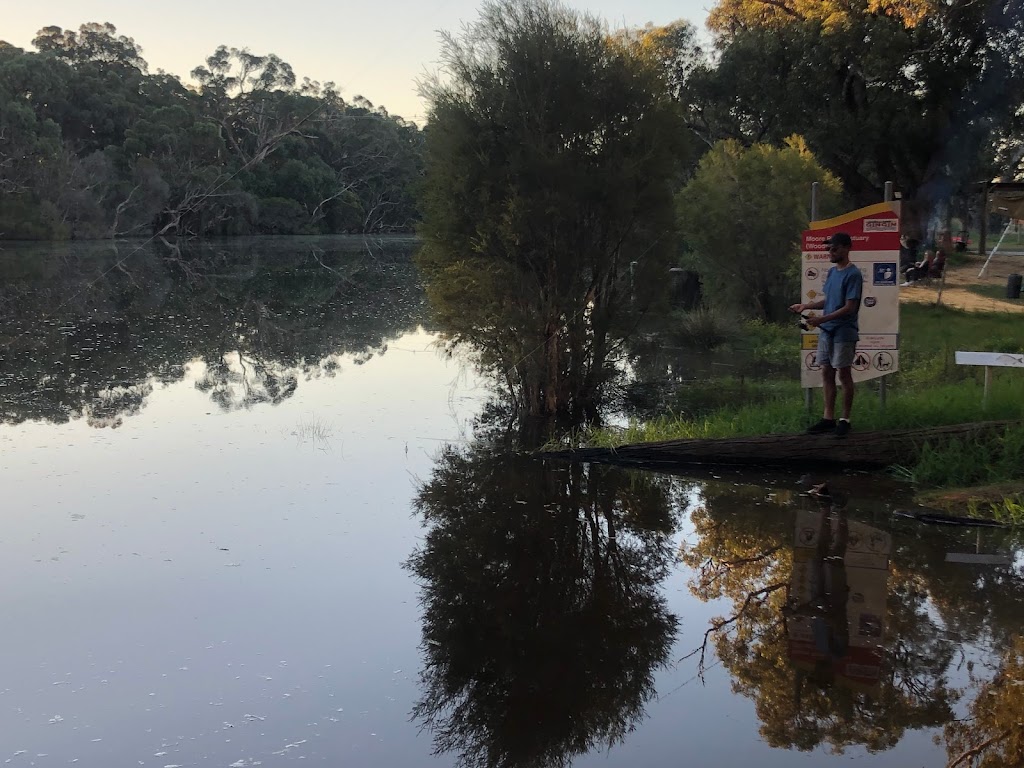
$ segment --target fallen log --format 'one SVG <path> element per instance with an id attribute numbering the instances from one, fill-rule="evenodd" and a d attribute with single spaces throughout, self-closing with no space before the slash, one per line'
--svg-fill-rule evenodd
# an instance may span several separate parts
<path id="1" fill-rule="evenodd" d="M 891 513 L 895 516 L 913 519 L 923 523 L 938 525 L 946 525 L 971 527 L 1007 528 L 1007 525 L 997 520 L 991 519 L 949 515 L 939 510 L 917 510 L 895 509 Z"/>
<path id="2" fill-rule="evenodd" d="M 624 445 L 613 448 L 581 448 L 539 453 L 544 458 L 645 467 L 653 469 L 690 465 L 784 466 L 790 467 L 827 466 L 850 468 L 878 468 L 915 462 L 919 449 L 927 442 L 935 446 L 957 439 L 963 440 L 993 435 L 1020 421 L 990 421 L 923 428 L 868 432 L 851 432 L 843 438 L 826 435 L 786 434 L 716 439 L 682 439 Z"/>

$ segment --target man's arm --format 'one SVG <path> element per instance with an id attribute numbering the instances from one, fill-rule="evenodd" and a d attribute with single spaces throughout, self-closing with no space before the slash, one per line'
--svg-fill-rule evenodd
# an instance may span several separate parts
<path id="1" fill-rule="evenodd" d="M 824 300 L 810 303 L 800 303 L 791 305 L 789 308 L 790 312 L 799 313 L 809 310 L 819 310 L 824 308 Z"/>
<path id="2" fill-rule="evenodd" d="M 859 308 L 859 299 L 848 299 L 842 307 L 826 315 L 812 317 L 807 319 L 807 324 L 813 327 L 817 326 L 825 322 L 841 318 L 857 312 Z"/>

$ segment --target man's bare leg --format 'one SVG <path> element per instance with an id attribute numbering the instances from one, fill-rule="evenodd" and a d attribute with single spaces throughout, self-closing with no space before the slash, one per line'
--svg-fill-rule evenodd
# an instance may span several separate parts
<path id="1" fill-rule="evenodd" d="M 824 419 L 829 420 L 835 420 L 835 406 L 837 394 L 836 375 L 836 370 L 828 365 L 822 365 L 822 372 L 823 389 L 824 407 Z"/>
<path id="2" fill-rule="evenodd" d="M 839 379 L 843 392 L 843 413 L 842 418 L 849 421 L 852 411 L 852 407 L 854 399 L 854 384 L 852 374 L 852 368 L 847 367 L 838 369 Z"/>

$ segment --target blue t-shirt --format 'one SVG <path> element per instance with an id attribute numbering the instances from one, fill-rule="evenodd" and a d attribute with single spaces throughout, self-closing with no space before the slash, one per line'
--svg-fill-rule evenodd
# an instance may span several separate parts
<path id="1" fill-rule="evenodd" d="M 831 333 L 833 341 L 846 342 L 855 342 L 859 340 L 858 315 L 862 291 L 863 277 L 858 267 L 851 263 L 844 269 L 833 267 L 828 272 L 824 286 L 825 301 L 823 314 L 827 315 L 843 307 L 851 298 L 857 302 L 857 311 L 843 317 L 825 322 L 820 325 L 821 330 Z"/>

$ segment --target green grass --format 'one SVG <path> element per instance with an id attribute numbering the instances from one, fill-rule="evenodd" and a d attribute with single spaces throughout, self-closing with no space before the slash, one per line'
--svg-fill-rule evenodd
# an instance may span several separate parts
<path id="1" fill-rule="evenodd" d="M 992 518 L 1011 525 L 1024 525 L 1024 481 L 1019 480 L 1015 482 L 1002 481 L 998 483 L 960 488 L 929 490 L 918 493 L 915 499 L 924 506 L 934 508 L 956 515 L 966 514 L 973 517 Z"/>
<path id="2" fill-rule="evenodd" d="M 954 439 L 941 446 L 925 444 L 919 452 L 913 465 L 903 471 L 905 476 L 917 485 L 936 488 L 960 488 L 990 484 L 1010 479 L 1024 477 L 1024 426 L 1009 427 L 1001 434 L 990 438 Z"/>
<path id="3" fill-rule="evenodd" d="M 677 412 L 644 422 L 634 422 L 619 430 L 602 429 L 586 435 L 587 444 L 607 447 L 629 443 L 684 438 L 717 438 L 800 432 L 821 414 L 821 392 L 815 392 L 811 413 L 806 409 L 804 391 L 796 381 L 776 382 L 767 381 L 747 385 L 746 389 L 736 388 L 734 383 L 705 384 L 701 391 L 705 393 L 720 386 L 719 394 L 724 398 L 733 395 L 742 399 L 742 405 L 732 403 L 695 417 L 688 417 Z M 885 410 L 881 406 L 876 383 L 861 384 L 857 390 L 853 422 L 857 431 L 926 427 L 977 421 L 1024 419 L 1024 372 L 1003 371 L 994 376 L 987 406 L 982 406 L 983 385 L 979 376 L 969 375 L 963 381 L 908 390 L 889 389 Z"/>
<path id="4" fill-rule="evenodd" d="M 971 516 L 978 517 L 990 516 L 999 521 L 1010 525 L 1019 526 L 1024 525 L 1024 493 L 1005 498 L 1000 502 L 992 504 L 985 508 L 969 507 L 968 511 Z"/>
<path id="5" fill-rule="evenodd" d="M 1006 285 L 981 284 L 967 286 L 967 290 L 978 295 L 1010 305 L 1018 306 L 1021 302 L 1021 299 L 1008 299 L 1006 296 Z"/>
<path id="6" fill-rule="evenodd" d="M 951 361 L 954 350 L 979 350 L 978 344 L 990 344 L 995 339 L 1011 340 L 1008 346 L 1019 346 L 1024 336 L 1024 317 L 1015 314 L 994 312 L 986 313 L 975 313 L 947 307 L 918 304 L 906 304 L 901 306 L 901 350 L 904 360 L 940 355 Z M 1000 349 L 995 351 L 1015 351 L 1012 349 Z"/>
<path id="7" fill-rule="evenodd" d="M 775 378 L 752 380 L 745 377 L 738 378 L 734 375 L 703 381 L 697 381 L 681 385 L 668 406 L 668 410 L 680 418 L 699 419 L 728 408 L 738 402 L 761 405 L 774 403 L 794 395 L 794 382 L 782 380 Z"/>
<path id="8" fill-rule="evenodd" d="M 1016 233 L 1012 227 L 1004 239 L 1001 249 L 1018 250 L 1024 247 L 1024 230 Z M 991 251 L 999 240 L 1006 223 L 993 227 L 986 233 L 986 252 Z M 977 252 L 980 241 L 980 229 L 975 228 L 969 231 L 969 253 L 978 256 Z M 954 231 L 951 235 L 955 237 L 958 233 Z"/>
<path id="9" fill-rule="evenodd" d="M 856 431 L 927 427 L 988 420 L 1024 420 L 1024 370 L 993 368 L 993 380 L 987 403 L 983 405 L 983 368 L 955 365 L 957 350 L 1024 352 L 1024 317 L 1003 313 L 971 313 L 946 307 L 911 304 L 901 308 L 901 372 L 887 378 L 887 400 L 884 410 L 879 400 L 879 380 L 858 385 L 852 422 Z M 794 327 L 750 324 L 736 345 L 745 344 L 748 352 L 768 362 L 787 354 L 795 362 L 788 377 L 743 378 L 723 377 L 680 387 L 665 416 L 615 429 L 604 429 L 578 435 L 573 439 L 595 446 L 613 447 L 620 444 L 683 438 L 714 438 L 800 432 L 821 414 L 821 389 L 815 389 L 810 413 L 796 374 L 796 348 L 798 336 Z M 918 456 L 908 456 L 902 475 L 923 487 L 949 487 L 1024 478 L 1024 427 L 997 439 L 923 447 Z"/>

